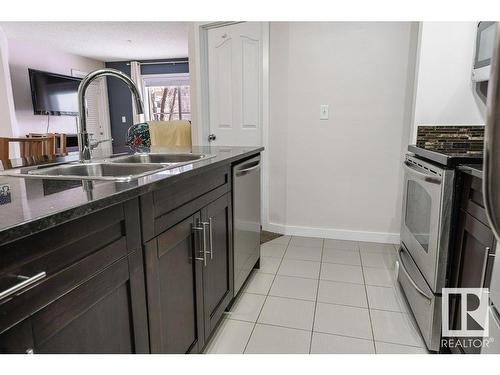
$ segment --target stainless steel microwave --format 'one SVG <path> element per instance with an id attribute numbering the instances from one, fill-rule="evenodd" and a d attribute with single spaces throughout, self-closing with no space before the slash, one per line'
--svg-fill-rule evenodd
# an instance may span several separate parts
<path id="1" fill-rule="evenodd" d="M 491 59 L 493 54 L 493 50 L 495 38 L 496 22 L 483 21 L 478 23 L 477 30 L 474 61 L 473 63 L 472 82 L 483 82 L 489 80 L 491 67 Z"/>

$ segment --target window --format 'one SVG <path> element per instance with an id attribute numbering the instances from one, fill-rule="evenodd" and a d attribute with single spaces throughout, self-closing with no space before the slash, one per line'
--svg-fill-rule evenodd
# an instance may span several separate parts
<path id="1" fill-rule="evenodd" d="M 190 91 L 189 78 L 187 74 L 179 75 L 170 75 L 162 75 L 146 76 L 143 78 L 144 82 L 144 93 L 146 105 L 148 110 L 146 116 L 148 120 L 164 121 L 181 120 L 191 120 Z"/>

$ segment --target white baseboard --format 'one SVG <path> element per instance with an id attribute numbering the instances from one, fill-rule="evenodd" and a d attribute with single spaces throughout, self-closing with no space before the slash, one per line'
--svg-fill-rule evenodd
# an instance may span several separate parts
<path id="1" fill-rule="evenodd" d="M 314 237 L 334 239 L 370 242 L 383 243 L 400 244 L 400 234 L 398 233 L 377 232 L 363 231 L 357 231 L 341 229 L 327 228 L 304 227 L 296 226 L 289 226 L 273 223 L 266 224 L 263 224 L 263 229 L 269 231 L 281 234 L 288 235 Z"/>

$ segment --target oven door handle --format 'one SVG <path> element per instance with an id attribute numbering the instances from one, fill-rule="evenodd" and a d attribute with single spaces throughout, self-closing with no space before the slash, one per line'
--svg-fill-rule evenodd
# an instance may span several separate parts
<path id="1" fill-rule="evenodd" d="M 419 171 L 412 166 L 412 164 L 407 161 L 404 161 L 404 165 L 407 170 L 426 182 L 432 183 L 435 184 L 441 184 L 442 180 L 441 177 L 433 176 L 427 174 Z"/>
<path id="2" fill-rule="evenodd" d="M 416 291 L 431 303 L 432 302 L 432 298 L 427 295 L 416 283 L 412 278 L 406 268 L 402 259 L 401 254 L 403 250 L 401 247 L 398 251 L 398 262 L 400 266 L 400 268 L 404 273 L 407 278 L 410 282 Z"/>

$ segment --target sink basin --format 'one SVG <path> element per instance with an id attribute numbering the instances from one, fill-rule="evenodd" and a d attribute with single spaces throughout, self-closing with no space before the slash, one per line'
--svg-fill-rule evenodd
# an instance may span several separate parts
<path id="1" fill-rule="evenodd" d="M 179 153 L 173 153 L 169 154 L 161 153 L 145 153 L 143 154 L 137 154 L 118 157 L 109 160 L 109 162 L 114 163 L 150 163 L 169 164 L 190 163 L 202 160 L 214 156 L 212 155 L 203 154 Z"/>
<path id="2" fill-rule="evenodd" d="M 16 174 L 20 177 L 26 177 L 50 179 L 73 179 L 123 181 L 128 181 L 136 179 L 167 169 L 167 166 L 150 164 L 121 164 L 97 162 L 96 163 L 68 164 L 28 171 L 28 174 Z"/>

